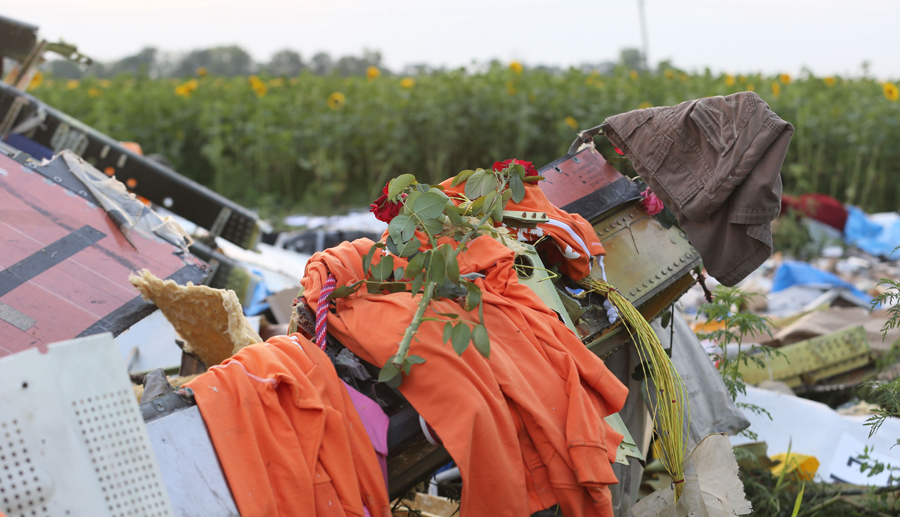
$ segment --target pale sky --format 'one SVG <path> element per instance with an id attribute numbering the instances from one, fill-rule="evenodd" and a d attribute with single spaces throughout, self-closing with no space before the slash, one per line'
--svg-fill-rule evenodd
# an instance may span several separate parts
<path id="1" fill-rule="evenodd" d="M 413 62 L 454 67 L 492 60 L 564 66 L 617 59 L 620 48 L 641 46 L 637 0 L 460 0 L 440 2 L 401 0 L 29 0 L 15 2 L 8 0 L 0 8 L 0 15 L 37 25 L 45 38 L 75 43 L 83 53 L 104 62 L 130 55 L 149 45 L 165 51 L 181 52 L 218 45 L 237 44 L 251 53 L 257 61 L 266 61 L 277 49 L 294 48 L 306 59 L 321 50 L 334 56 L 359 55 L 364 48 L 381 51 L 387 66 L 395 70 Z M 799 73 L 804 66 L 818 75 L 861 75 L 861 62 L 870 61 L 872 74 L 883 79 L 900 79 L 900 0 L 644 0 L 649 38 L 650 64 L 669 58 L 680 68 L 738 73 Z"/>

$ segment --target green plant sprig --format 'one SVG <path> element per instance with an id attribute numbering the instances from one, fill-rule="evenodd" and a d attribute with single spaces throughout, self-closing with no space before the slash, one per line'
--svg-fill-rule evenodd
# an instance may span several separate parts
<path id="1" fill-rule="evenodd" d="M 329 298 L 343 297 L 355 292 L 365 284 L 370 294 L 407 291 L 419 297 L 417 308 L 398 345 L 397 350 L 385 364 L 379 374 L 379 381 L 398 387 L 402 379 L 401 372 L 408 375 L 413 364 L 422 364 L 426 360 L 408 352 L 420 326 L 427 321 L 444 322 L 443 342 L 450 342 L 459 356 L 472 344 L 485 358 L 490 356 L 490 337 L 484 323 L 482 292 L 476 281 L 480 274 L 460 275 L 458 256 L 465 251 L 470 241 L 485 233 L 499 236 L 495 226 L 502 221 L 504 208 L 509 201 L 519 202 L 525 197 L 525 183 L 543 179 L 539 176 L 526 177 L 524 166 L 515 163 L 500 171 L 480 169 L 462 171 L 452 180 L 452 187 L 465 183 L 464 197 L 449 197 L 441 186 L 418 182 L 413 174 L 403 174 L 391 180 L 388 186 L 387 202 L 401 203 L 399 213 L 390 221 L 386 237 L 370 249 L 362 263 L 367 278 L 346 286 L 338 287 Z M 452 313 L 435 313 L 444 318 L 426 316 L 430 303 L 442 298 L 462 301 L 463 310 L 470 312 L 478 308 L 478 321 L 467 321 Z M 394 267 L 394 256 L 409 259 L 405 267 Z M 452 237 L 456 242 L 455 248 L 447 243 L 437 244 L 440 237 Z M 422 244 L 416 233 L 425 235 L 430 249 L 420 250 Z M 372 264 L 374 255 L 379 250 L 385 254 L 377 264 Z"/>

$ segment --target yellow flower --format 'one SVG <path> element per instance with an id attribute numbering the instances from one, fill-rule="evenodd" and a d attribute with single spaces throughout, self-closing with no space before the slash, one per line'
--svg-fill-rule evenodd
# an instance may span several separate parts
<path id="1" fill-rule="evenodd" d="M 568 116 L 564 118 L 564 123 L 573 129 L 577 129 L 578 128 L 578 124 L 576 120 L 572 117 Z"/>
<path id="2" fill-rule="evenodd" d="M 725 79 L 725 83 L 727 87 L 732 87 L 735 83 L 735 77 L 731 75 L 727 74 L 726 73 Z"/>
<path id="3" fill-rule="evenodd" d="M 523 71 L 523 66 L 520 62 L 516 61 L 512 61 L 509 65 L 509 69 L 513 71 L 516 74 L 521 74 Z"/>
<path id="4" fill-rule="evenodd" d="M 507 93 L 510 95 L 515 95 L 516 93 L 515 85 L 514 81 L 507 81 L 506 85 Z"/>
<path id="5" fill-rule="evenodd" d="M 196 73 L 198 77 L 202 78 L 207 76 L 208 74 L 208 69 L 205 67 L 201 66 L 196 69 Z"/>
<path id="6" fill-rule="evenodd" d="M 651 106 L 653 105 L 649 102 L 646 101 L 639 104 L 638 109 L 645 109 L 653 107 Z"/>
<path id="7" fill-rule="evenodd" d="M 71 79 L 66 82 L 66 88 L 70 90 L 75 89 L 79 87 L 80 83 L 77 79 Z"/>
<path id="8" fill-rule="evenodd" d="M 32 78 L 29 84 L 26 89 L 30 91 L 36 89 L 42 84 L 43 80 L 43 74 L 39 71 L 37 71 Z"/>
<path id="9" fill-rule="evenodd" d="M 100 87 L 105 89 L 110 87 L 112 84 L 111 80 L 106 79 L 101 79 L 97 82 Z"/>
<path id="10" fill-rule="evenodd" d="M 175 95 L 181 96 L 185 98 L 189 98 L 192 93 L 196 90 L 199 85 L 198 80 L 192 79 L 175 88 Z"/>
<path id="11" fill-rule="evenodd" d="M 666 69 L 664 72 L 664 76 L 666 79 L 670 79 L 674 78 L 675 72 L 671 69 Z"/>
<path id="12" fill-rule="evenodd" d="M 408 89 L 412 89 L 415 85 L 415 79 L 414 79 L 410 77 L 406 77 L 401 80 L 400 83 L 401 88 Z"/>
<path id="13" fill-rule="evenodd" d="M 773 96 L 777 97 L 780 95 L 781 91 L 781 87 L 779 83 L 777 82 L 773 82 L 772 85 L 772 92 Z"/>
<path id="14" fill-rule="evenodd" d="M 372 80 L 378 78 L 381 74 L 381 72 L 377 67 L 373 66 L 369 66 L 366 70 L 366 75 L 367 79 Z"/>
<path id="15" fill-rule="evenodd" d="M 285 82 L 283 78 L 274 78 L 269 81 L 268 84 L 269 87 L 272 88 L 282 87 L 283 86 Z"/>
<path id="16" fill-rule="evenodd" d="M 823 81 L 826 85 L 830 87 L 835 85 L 837 80 L 833 77 L 830 76 L 828 77 L 823 78 Z"/>
<path id="17" fill-rule="evenodd" d="M 88 91 L 88 95 L 93 98 L 95 98 L 101 96 L 103 92 L 101 90 L 94 87 L 91 87 Z"/>
<path id="18" fill-rule="evenodd" d="M 334 92 L 327 98 L 327 103 L 328 107 L 334 110 L 340 109 L 345 105 L 346 101 L 345 95 L 339 92 Z"/>
<path id="19" fill-rule="evenodd" d="M 746 90 L 749 91 L 755 91 L 755 85 L 751 83 L 748 83 L 746 87 Z"/>
<path id="20" fill-rule="evenodd" d="M 631 79 L 636 79 L 639 77 L 639 73 L 635 70 L 631 70 L 629 73 Z"/>
<path id="21" fill-rule="evenodd" d="M 883 84 L 883 90 L 884 96 L 888 99 L 892 101 L 898 101 L 900 98 L 900 91 L 896 85 L 892 83 L 887 82 Z"/>
<path id="22" fill-rule="evenodd" d="M 251 87 L 254 92 L 258 97 L 262 97 L 266 95 L 268 88 L 265 84 L 259 77 L 255 75 L 251 75 L 248 79 L 250 83 Z"/>
<path id="23" fill-rule="evenodd" d="M 788 74 L 780 74 L 779 79 L 782 83 L 786 85 L 791 83 L 791 76 Z"/>

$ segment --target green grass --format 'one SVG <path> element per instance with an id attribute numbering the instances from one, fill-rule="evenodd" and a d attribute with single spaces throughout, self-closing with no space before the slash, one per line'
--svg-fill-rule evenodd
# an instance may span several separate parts
<path id="1" fill-rule="evenodd" d="M 247 206 L 325 213 L 370 203 L 388 179 L 407 171 L 431 183 L 466 169 L 513 157 L 544 164 L 564 154 L 577 131 L 599 124 L 608 116 L 649 105 L 671 105 L 689 99 L 755 89 L 796 131 L 783 171 L 786 192 L 824 192 L 871 212 L 897 209 L 900 182 L 889 180 L 900 172 L 900 106 L 877 80 L 862 78 L 778 77 L 687 74 L 673 69 L 659 74 L 638 74 L 622 68 L 607 76 L 573 70 L 557 75 L 531 69 L 520 73 L 508 67 L 497 66 L 484 72 L 449 71 L 414 77 L 414 86 L 403 88 L 402 77 L 388 75 L 375 78 L 302 75 L 295 78 L 260 78 L 266 89 L 254 89 L 249 78 L 196 77 L 196 88 L 186 96 L 175 91 L 189 80 L 152 79 L 123 76 L 110 81 L 90 79 L 75 83 L 47 78 L 30 93 L 119 140 L 138 141 L 147 153 L 164 153 L 180 172 Z M 335 91 L 345 95 L 345 103 L 334 110 L 327 101 Z M 603 153 L 612 152 L 608 142 L 597 139 Z"/>

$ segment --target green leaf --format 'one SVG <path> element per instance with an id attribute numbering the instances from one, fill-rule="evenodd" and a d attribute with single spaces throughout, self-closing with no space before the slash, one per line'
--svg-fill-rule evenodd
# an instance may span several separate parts
<path id="1" fill-rule="evenodd" d="M 516 203 L 520 203 L 523 199 L 525 195 L 525 188 L 524 183 L 522 179 L 519 175 L 511 175 L 509 183 L 509 190 L 512 194 L 512 200 Z"/>
<path id="2" fill-rule="evenodd" d="M 424 269 L 431 253 L 430 250 L 425 252 L 421 252 L 415 255 L 409 260 L 405 271 L 409 278 L 413 278 Z"/>
<path id="3" fill-rule="evenodd" d="M 383 367 L 380 371 L 378 377 L 378 382 L 387 382 L 396 377 L 400 374 L 400 369 L 389 360 Z"/>
<path id="4" fill-rule="evenodd" d="M 427 270 L 427 281 L 432 282 L 438 285 L 442 284 L 446 277 L 445 260 L 441 250 L 446 244 L 440 246 L 436 253 L 432 254 L 431 263 Z"/>
<path id="5" fill-rule="evenodd" d="M 406 359 L 409 363 L 414 364 L 422 364 L 426 362 L 427 361 L 423 358 L 419 356 L 415 355 L 411 355 L 406 358 Z"/>
<path id="6" fill-rule="evenodd" d="M 371 281 L 366 283 L 367 291 L 370 294 L 380 294 L 383 289 L 385 284 L 381 282 L 373 282 Z"/>
<path id="7" fill-rule="evenodd" d="M 365 256 L 363 260 L 363 270 L 368 273 L 372 259 L 376 250 L 379 249 L 383 249 L 387 246 L 381 243 L 377 243 L 371 247 Z"/>
<path id="8" fill-rule="evenodd" d="M 404 273 L 404 269 L 401 265 L 401 267 L 396 268 L 393 273 L 393 276 L 395 280 L 399 280 L 405 278 Z"/>
<path id="9" fill-rule="evenodd" d="M 396 244 L 404 243 L 408 241 L 413 237 L 416 227 L 417 220 L 407 215 L 400 214 L 393 218 L 390 223 L 388 229 L 389 235 L 394 238 Z"/>
<path id="10" fill-rule="evenodd" d="M 490 344 L 489 335 L 484 324 L 479 324 L 474 327 L 472 331 L 472 340 L 477 351 L 484 357 L 489 358 L 490 352 Z"/>
<path id="11" fill-rule="evenodd" d="M 436 312 L 436 314 L 453 319 L 458 319 L 459 317 L 459 315 L 458 314 L 450 313 L 442 313 Z"/>
<path id="12" fill-rule="evenodd" d="M 406 291 L 407 287 L 407 284 L 403 282 L 386 282 L 381 285 L 381 288 L 387 290 L 391 293 L 402 292 Z"/>
<path id="13" fill-rule="evenodd" d="M 493 210 L 492 204 L 493 204 L 495 200 L 497 195 L 497 191 L 491 191 L 484 195 L 483 200 L 484 198 L 483 205 L 483 211 L 486 213 L 491 210 Z"/>
<path id="14" fill-rule="evenodd" d="M 479 286 L 473 282 L 467 282 L 466 286 L 468 293 L 466 297 L 465 309 L 468 311 L 472 310 L 480 304 L 482 299 L 482 294 L 481 290 Z"/>
<path id="15" fill-rule="evenodd" d="M 447 342 L 451 339 L 453 327 L 453 323 L 451 322 L 447 322 L 444 327 L 443 332 L 443 338 L 442 343 L 446 343 Z"/>
<path id="16" fill-rule="evenodd" d="M 348 296 L 354 293 L 360 289 L 365 281 L 361 280 L 346 286 L 338 286 L 325 300 L 331 300 Z"/>
<path id="17" fill-rule="evenodd" d="M 496 176 L 493 172 L 487 171 L 479 170 L 470 177 L 466 183 L 465 192 L 466 197 L 470 199 L 475 199 L 485 195 L 490 192 L 496 192 L 498 185 L 498 181 Z"/>
<path id="18" fill-rule="evenodd" d="M 495 222 L 501 222 L 503 217 L 503 212 L 505 203 L 501 200 L 497 200 L 494 204 L 492 216 Z"/>
<path id="19" fill-rule="evenodd" d="M 470 203 L 468 210 L 469 214 L 473 215 L 475 214 L 479 214 L 482 210 L 485 204 L 485 197 L 479 197 Z"/>
<path id="20" fill-rule="evenodd" d="M 443 231 L 443 223 L 439 220 L 435 218 L 425 219 L 422 223 L 424 228 L 431 236 L 435 236 L 439 234 Z"/>
<path id="21" fill-rule="evenodd" d="M 506 205 L 511 199 L 513 195 L 512 191 L 509 189 L 507 189 L 502 192 L 501 202 L 505 209 Z"/>
<path id="22" fill-rule="evenodd" d="M 411 292 L 413 296 L 417 295 L 421 290 L 422 286 L 424 283 L 425 272 L 419 272 L 411 282 Z"/>
<path id="23" fill-rule="evenodd" d="M 452 225 L 458 227 L 463 224 L 463 220 L 461 215 L 455 210 L 448 210 L 445 212 Z"/>
<path id="24" fill-rule="evenodd" d="M 464 170 L 455 176 L 451 184 L 454 187 L 464 182 L 471 176 L 476 172 L 472 170 Z"/>
<path id="25" fill-rule="evenodd" d="M 373 278 L 382 281 L 388 280 L 393 271 L 393 256 L 390 255 L 383 257 L 381 261 L 371 267 L 371 273 Z"/>
<path id="26" fill-rule="evenodd" d="M 457 284 L 459 281 L 459 266 L 456 253 L 450 245 L 444 245 L 439 248 L 444 259 L 446 276 L 453 284 Z"/>
<path id="27" fill-rule="evenodd" d="M 391 180 L 389 184 L 388 193 L 388 198 L 391 200 L 396 200 L 400 193 L 410 185 L 416 183 L 415 175 L 410 174 L 403 174 Z"/>
<path id="28" fill-rule="evenodd" d="M 512 168 L 513 174 L 510 176 L 519 176 L 522 180 L 525 176 L 526 172 L 524 166 L 518 163 L 514 163 L 513 165 L 512 163 Z"/>
<path id="29" fill-rule="evenodd" d="M 471 334 L 468 325 L 464 322 L 460 322 L 454 326 L 451 336 L 452 345 L 455 352 L 461 356 L 468 346 L 471 338 Z"/>
<path id="30" fill-rule="evenodd" d="M 416 186 L 419 192 L 424 193 L 428 192 L 430 189 L 430 185 L 420 183 Z"/>
<path id="31" fill-rule="evenodd" d="M 525 177 L 523 181 L 527 183 L 532 183 L 540 181 L 547 179 L 546 178 L 540 175 L 536 175 L 538 176 L 529 176 Z"/>
<path id="32" fill-rule="evenodd" d="M 412 208 L 416 216 L 419 220 L 423 220 L 436 218 L 443 213 L 445 204 L 448 202 L 445 197 L 433 192 L 429 192 L 417 197 L 413 203 Z"/>
<path id="33" fill-rule="evenodd" d="M 402 244 L 398 245 L 394 242 L 394 248 L 392 252 L 401 257 L 407 257 L 411 256 L 417 252 L 420 245 L 420 241 L 414 238 L 409 240 Z M 389 237 L 389 241 L 393 239 L 392 237 Z"/>

